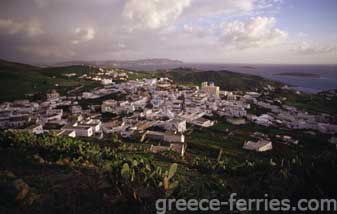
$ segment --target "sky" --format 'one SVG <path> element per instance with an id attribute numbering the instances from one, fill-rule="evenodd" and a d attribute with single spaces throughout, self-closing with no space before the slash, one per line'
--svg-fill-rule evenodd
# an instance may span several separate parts
<path id="1" fill-rule="evenodd" d="M 156 0 L 1 0 L 0 15 L 0 58 L 15 61 L 30 63 L 52 63 L 76 60 L 129 60 L 155 58 L 165 58 L 181 60 L 185 62 L 207 63 L 292 64 L 337 64 L 337 0 Z"/>

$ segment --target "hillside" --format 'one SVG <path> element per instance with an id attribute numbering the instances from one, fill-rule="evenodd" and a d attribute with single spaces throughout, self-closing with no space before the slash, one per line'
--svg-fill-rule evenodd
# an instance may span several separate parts
<path id="1" fill-rule="evenodd" d="M 251 129 L 249 125 L 238 128 L 221 122 L 207 131 L 201 129 L 189 135 L 189 147 L 190 155 L 182 159 L 174 153 L 152 154 L 142 144 L 122 143 L 113 138 L 107 139 L 107 143 L 101 142 L 94 143 L 75 139 L 50 136 L 38 136 L 17 132 L 0 132 L 0 213 L 33 213 L 113 213 L 149 213 L 153 213 L 156 199 L 161 198 L 218 198 L 225 201 L 233 191 L 243 198 L 261 198 L 264 194 L 282 196 L 292 199 L 309 195 L 318 195 L 322 197 L 334 196 L 336 187 L 336 154 L 332 145 L 328 145 L 325 136 L 319 136 L 317 141 L 311 135 L 298 132 L 293 133 L 302 137 L 301 141 L 302 147 L 300 153 L 297 147 L 288 147 L 277 143 L 272 151 L 265 154 L 247 152 L 240 149 L 242 145 L 237 135 Z M 224 127 L 236 130 L 235 136 L 228 139 L 224 138 Z M 284 131 L 276 129 L 272 130 L 256 127 L 259 131 L 280 133 Z M 217 153 L 222 146 L 224 153 L 221 161 L 217 160 Z M 168 185 L 163 185 L 166 179 Z"/>
<path id="2" fill-rule="evenodd" d="M 34 70 L 38 70 L 39 68 L 37 67 L 25 64 L 18 63 L 4 60 L 0 59 L 0 72 L 9 71 L 19 71 Z"/>
<path id="3" fill-rule="evenodd" d="M 191 69 L 185 68 L 178 68 L 164 74 L 171 78 L 175 81 L 179 83 L 186 83 L 199 84 L 204 81 L 209 81 L 213 82 L 217 85 L 220 86 L 221 90 L 251 90 L 260 89 L 268 85 L 276 86 L 280 86 L 280 83 L 262 78 L 254 75 L 242 74 L 237 73 L 229 71 L 196 71 Z"/>
<path id="4" fill-rule="evenodd" d="M 74 138 L 57 136 L 58 130 L 46 125 L 47 132 L 41 135 L 33 135 L 22 129 L 0 130 L 0 213 L 154 213 L 157 199 L 192 198 L 200 199 L 217 198 L 222 201 L 227 201 L 231 193 L 237 193 L 237 198 L 264 198 L 266 194 L 273 198 L 285 198 L 295 201 L 300 198 L 316 195 L 320 198 L 335 198 L 337 171 L 336 145 L 329 142 L 334 135 L 308 130 L 289 129 L 281 117 L 282 126 L 263 126 L 250 122 L 239 125 L 232 124 L 230 116 L 224 117 L 215 113 L 204 117 L 216 122 L 210 127 L 204 127 L 188 124 L 184 133 L 184 141 L 188 148 L 184 156 L 171 150 L 157 153 L 151 151 L 152 145 L 165 145 L 163 141 L 152 139 L 141 140 L 141 129 L 132 133 L 131 138 L 122 138 L 123 131 L 115 133 L 107 133 L 102 125 L 104 137 L 100 138 L 79 135 Z M 61 92 L 78 85 L 93 86 L 97 82 L 82 80 L 77 77 L 64 77 L 69 73 L 83 74 L 93 72 L 95 68 L 87 66 L 75 66 L 44 68 L 33 67 L 17 64 L 5 63 L 9 69 L 3 69 L 1 81 L 4 93 L 9 99 L 18 98 L 29 92 L 45 92 L 55 87 Z M 187 68 L 178 68 L 169 71 L 145 72 L 129 72 L 129 79 L 153 78 L 167 76 L 180 83 L 189 84 L 199 84 L 203 81 L 213 81 L 224 90 L 250 90 L 280 84 L 254 76 L 234 73 L 229 71 L 200 71 Z M 88 116 L 94 116 L 106 124 L 128 124 L 125 130 L 134 129 L 136 120 L 139 126 L 149 123 L 163 123 L 166 118 L 142 118 L 139 113 L 146 109 L 145 105 L 132 113 L 123 111 L 128 107 L 122 106 L 121 113 L 106 113 L 98 109 L 89 112 Z M 260 96 L 262 101 L 279 100 L 287 96 L 287 101 L 295 104 L 316 107 L 327 103 L 308 95 L 302 96 L 288 90 L 278 88 Z M 131 100 L 134 96 L 146 97 L 153 92 L 153 85 L 149 85 L 134 91 L 128 90 L 128 98 L 124 92 L 94 99 L 95 104 L 100 105 L 103 100 L 123 97 L 122 101 Z M 259 139 L 273 142 L 271 150 L 263 152 L 250 151 L 242 148 L 246 141 Z M 250 104 L 249 100 L 240 103 L 235 100 L 221 99 L 216 107 L 222 108 L 225 102 L 236 106 Z M 268 109 L 251 104 L 252 108 L 247 110 L 247 114 L 262 115 Z M 65 128 L 70 127 L 74 118 L 69 109 L 65 109 L 63 120 L 69 121 Z M 163 111 L 174 105 L 175 99 L 167 100 L 157 112 Z M 197 112 L 203 102 L 194 101 L 192 96 L 190 109 Z M 93 126 L 80 122 L 72 128 L 99 126 L 99 121 L 92 120 Z M 171 95 L 178 98 L 181 94 L 193 90 L 177 88 Z M 44 117 L 45 105 L 38 109 L 37 116 Z M 87 104 L 93 100 L 77 99 L 79 105 Z M 169 96 L 155 89 L 162 101 Z M 324 96 L 332 99 L 336 94 L 332 90 Z M 158 127 L 147 127 L 143 132 L 153 130 Z M 174 118 L 185 112 L 179 109 Z M 291 142 L 285 141 L 285 137 L 296 140 Z M 290 114 L 296 119 L 301 117 L 294 114 Z M 204 111 L 213 110 L 211 106 Z M 62 100 L 55 104 L 63 104 Z M 82 114 L 87 117 L 86 110 Z"/>
<path id="5" fill-rule="evenodd" d="M 70 89 L 83 85 L 91 87 L 98 85 L 94 82 L 84 80 L 80 80 L 76 77 L 72 78 L 65 77 L 64 74 L 69 73 L 74 73 L 81 75 L 96 70 L 93 67 L 85 65 L 74 65 L 42 68 L 29 65 L 0 60 L 0 101 L 8 101 L 25 98 L 29 95 L 40 93 L 44 93 L 52 89 L 56 89 L 62 93 L 63 93 Z M 253 90 L 262 88 L 269 84 L 272 85 L 278 85 L 278 83 L 256 76 L 236 73 L 228 71 L 197 71 L 186 68 L 178 68 L 165 72 L 161 71 L 155 72 L 147 72 L 139 73 L 143 78 L 158 76 L 156 77 L 166 76 L 171 78 L 178 83 L 189 84 L 199 84 L 204 81 L 213 81 L 215 84 L 220 86 L 222 90 Z M 153 59 L 155 60 L 131 61 L 126 61 L 130 63 L 142 63 L 145 65 L 149 63 L 163 63 L 176 62 L 163 59 Z"/>
<path id="6" fill-rule="evenodd" d="M 93 69 L 87 66 L 73 66 L 52 68 L 43 68 L 17 63 L 10 62 L 2 60 L 0 62 L 0 101 L 11 101 L 11 100 L 27 98 L 27 95 L 30 95 L 38 93 L 44 93 L 52 89 L 56 89 L 61 92 L 64 92 L 69 89 L 77 87 L 84 84 L 84 85 L 93 84 L 93 82 L 83 80 L 79 80 L 74 78 L 68 78 L 62 75 L 69 72 L 74 73 L 81 74 L 89 72 Z"/>

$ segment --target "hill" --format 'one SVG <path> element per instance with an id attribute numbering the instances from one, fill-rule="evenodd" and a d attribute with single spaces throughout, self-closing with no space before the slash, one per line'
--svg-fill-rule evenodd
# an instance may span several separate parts
<path id="1" fill-rule="evenodd" d="M 90 87 L 97 86 L 97 83 L 85 80 L 80 80 L 76 77 L 70 78 L 65 76 L 64 74 L 73 73 L 80 75 L 94 71 L 96 68 L 86 65 L 74 65 L 51 67 L 42 68 L 24 64 L 0 60 L 0 101 L 9 101 L 26 98 L 35 94 L 44 93 L 52 89 L 57 89 L 59 92 L 64 93 L 68 90 L 82 85 Z M 260 89 L 268 85 L 276 86 L 281 84 L 276 82 L 252 75 L 235 73 L 230 71 L 200 71 L 188 68 L 181 68 L 183 67 L 174 69 L 168 71 L 144 72 L 136 72 L 137 76 L 142 78 L 151 77 L 159 77 L 166 76 L 181 84 L 199 84 L 204 81 L 210 81 L 221 87 L 222 90 L 253 90 Z M 145 66 L 155 63 L 163 64 L 168 63 L 181 63 L 183 62 L 164 59 L 153 59 L 151 60 L 124 61 L 130 65 L 141 64 Z M 109 61 L 108 63 L 113 63 L 113 61 Z"/>
<path id="2" fill-rule="evenodd" d="M 127 68 L 149 66 L 153 66 L 172 65 L 176 65 L 183 64 L 183 62 L 178 60 L 174 60 L 162 58 L 154 58 L 156 59 L 151 59 L 131 60 L 115 60 L 95 61 L 75 61 L 63 62 L 56 64 L 56 66 L 60 66 L 81 65 L 92 65 L 106 67 L 120 67 Z"/>
<path id="3" fill-rule="evenodd" d="M 82 74 L 90 71 L 95 69 L 87 66 L 76 66 L 58 67 L 44 68 L 36 67 L 29 65 L 0 60 L 0 101 L 11 101 L 11 100 L 27 98 L 27 96 L 39 93 L 44 93 L 52 89 L 56 89 L 62 93 L 69 89 L 77 87 L 81 85 L 91 85 L 94 83 L 84 80 L 77 80 L 79 79 L 65 77 L 63 74 L 68 73 L 73 73 Z"/>
<path id="4" fill-rule="evenodd" d="M 7 213 L 36 213 L 112 213 L 154 213 L 156 200 L 168 198 L 219 198 L 219 200 L 227 200 L 230 193 L 236 193 L 243 198 L 261 198 L 266 194 L 274 196 L 283 196 L 294 201 L 298 198 L 304 198 L 309 195 L 317 195 L 321 198 L 325 198 L 335 196 L 337 172 L 336 167 L 336 153 L 333 145 L 329 145 L 323 135 L 318 137 L 318 142 L 309 134 L 293 132 L 303 138 L 301 152 L 298 147 L 294 147 L 276 144 L 272 151 L 264 154 L 247 152 L 234 148 L 242 146 L 237 137 L 224 138 L 224 127 L 230 128 L 238 134 L 251 127 L 247 126 L 233 127 L 221 122 L 208 131 L 201 129 L 196 131 L 189 140 L 189 155 L 182 159 L 175 153 L 152 154 L 141 144 L 124 143 L 112 138 L 104 142 L 95 142 L 69 138 L 63 138 L 52 136 L 37 136 L 19 132 L 0 132 L 0 213 Z M 221 146 L 224 152 L 219 162 L 217 152 Z M 277 133 L 284 132 L 278 129 L 265 129 L 264 132 L 272 131 Z M 261 127 L 255 127 L 261 131 Z"/>
<path id="5" fill-rule="evenodd" d="M 214 82 L 216 85 L 220 86 L 221 90 L 251 90 L 260 89 L 269 85 L 276 86 L 280 86 L 281 84 L 277 82 L 265 79 L 261 77 L 253 75 L 243 74 L 233 72 L 224 70 L 220 71 L 197 71 L 192 69 L 186 68 L 177 68 L 165 73 L 166 76 L 171 78 L 175 81 L 179 83 L 200 84 L 201 82 L 208 81 Z"/>
<path id="6" fill-rule="evenodd" d="M 0 72 L 7 71 L 14 71 L 27 70 L 31 70 L 35 69 L 36 70 L 40 68 L 30 65 L 24 64 L 8 61 L 0 59 Z"/>

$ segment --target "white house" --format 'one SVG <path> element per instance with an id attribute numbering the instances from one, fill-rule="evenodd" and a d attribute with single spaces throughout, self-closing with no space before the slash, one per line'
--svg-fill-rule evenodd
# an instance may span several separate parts
<path id="1" fill-rule="evenodd" d="M 271 116 L 267 114 L 263 114 L 263 115 L 257 117 L 253 117 L 253 120 L 256 124 L 264 126 L 268 126 L 267 127 L 272 125 L 274 123 L 272 122 L 274 118 Z"/>
<path id="2" fill-rule="evenodd" d="M 94 132 L 94 128 L 92 126 L 88 125 L 80 125 L 77 123 L 73 123 L 75 124 L 68 125 L 63 127 L 62 130 L 71 131 L 75 131 L 76 135 L 76 136 L 83 137 L 89 137 L 93 136 Z"/>
<path id="3" fill-rule="evenodd" d="M 186 120 L 180 119 L 172 119 L 170 120 L 165 122 L 165 129 L 168 131 L 170 131 L 182 133 L 186 131 Z"/>
<path id="4" fill-rule="evenodd" d="M 167 142 L 182 143 L 186 142 L 185 141 L 185 136 L 182 134 L 181 134 L 165 133 L 164 136 L 164 141 Z"/>
<path id="5" fill-rule="evenodd" d="M 203 82 L 201 85 L 201 92 L 202 92 L 208 95 L 209 96 L 215 97 L 219 97 L 220 91 L 220 87 L 214 85 L 214 83 L 212 83 L 208 84 L 207 82 Z"/>
<path id="6" fill-rule="evenodd" d="M 185 136 L 182 134 L 178 134 L 168 133 L 153 131 L 146 131 L 142 137 L 141 141 L 143 142 L 145 139 L 149 139 L 161 141 L 173 143 L 184 143 L 185 141 Z"/>
<path id="7" fill-rule="evenodd" d="M 40 135 L 38 134 L 43 134 L 44 132 L 43 126 L 39 124 L 36 124 L 32 125 L 24 129 L 24 131 L 26 131 L 30 133 Z"/>
<path id="8" fill-rule="evenodd" d="M 76 136 L 76 132 L 73 130 L 62 130 L 55 135 L 60 136 L 75 138 Z"/>
<path id="9" fill-rule="evenodd" d="M 258 142 L 248 141 L 244 143 L 243 148 L 243 149 L 255 151 L 260 152 L 264 152 L 272 149 L 272 142 L 264 140 L 259 140 Z"/>
<path id="10" fill-rule="evenodd" d="M 89 126 L 76 126 L 78 127 L 73 127 L 73 129 L 76 133 L 76 136 L 85 137 L 89 137 L 93 136 L 94 132 L 93 127 Z"/>
<path id="11" fill-rule="evenodd" d="M 119 102 L 115 100 L 107 100 L 102 103 L 101 110 L 104 114 L 106 112 L 110 113 L 114 113 L 119 114 L 123 112 L 125 112 L 130 113 L 135 111 L 136 110 L 134 104 L 127 101 Z"/>
<path id="12" fill-rule="evenodd" d="M 114 112 L 117 106 L 118 106 L 118 102 L 115 100 L 107 100 L 105 101 L 104 101 L 101 107 L 101 111 L 104 113 L 106 112 L 110 112 L 110 113 Z"/>
<path id="13" fill-rule="evenodd" d="M 94 132 L 96 133 L 101 132 L 102 128 L 102 122 L 100 120 L 96 119 L 86 119 L 88 120 L 84 120 L 79 123 L 79 126 L 90 126 L 92 127 Z"/>
<path id="14" fill-rule="evenodd" d="M 190 123 L 197 126 L 205 127 L 209 127 L 213 126 L 215 122 L 211 120 L 204 118 L 199 118 L 197 119 L 190 122 Z"/>
<path id="15" fill-rule="evenodd" d="M 82 107 L 78 105 L 74 105 L 70 107 L 70 110 L 72 114 L 81 114 L 82 112 Z"/>
<path id="16" fill-rule="evenodd" d="M 107 85 L 112 84 L 112 79 L 102 79 L 101 82 L 103 85 Z"/>

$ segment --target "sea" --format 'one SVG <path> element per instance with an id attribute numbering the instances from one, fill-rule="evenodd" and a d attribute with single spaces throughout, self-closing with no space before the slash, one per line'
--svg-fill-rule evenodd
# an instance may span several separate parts
<path id="1" fill-rule="evenodd" d="M 178 67 L 183 67 L 194 68 L 200 70 L 226 70 L 239 73 L 250 74 L 260 76 L 264 78 L 281 82 L 297 90 L 308 93 L 316 93 L 329 90 L 337 89 L 337 65 L 271 65 L 237 64 L 193 63 L 182 63 L 184 64 L 170 65 L 143 65 L 139 67 L 130 67 L 130 69 L 139 70 L 148 70 L 150 71 L 166 69 L 170 69 Z M 290 75 L 278 75 L 284 73 L 290 73 L 292 72 L 310 74 L 314 75 L 288 76 Z"/>

